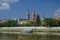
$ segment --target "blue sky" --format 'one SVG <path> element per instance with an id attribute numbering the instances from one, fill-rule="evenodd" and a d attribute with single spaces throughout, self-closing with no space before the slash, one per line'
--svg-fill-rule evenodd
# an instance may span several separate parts
<path id="1" fill-rule="evenodd" d="M 54 14 L 54 12 L 55 14 L 57 10 L 60 9 L 60 0 L 15 0 L 11 1 L 13 0 L 8 1 L 10 0 L 3 1 L 5 0 L 1 0 L 0 3 L 0 19 L 13 19 L 17 17 L 24 18 L 26 18 L 26 11 L 28 8 L 30 12 L 30 16 L 32 19 L 32 11 L 35 10 L 37 15 L 38 13 L 40 16 L 44 15 L 46 17 L 55 17 Z"/>

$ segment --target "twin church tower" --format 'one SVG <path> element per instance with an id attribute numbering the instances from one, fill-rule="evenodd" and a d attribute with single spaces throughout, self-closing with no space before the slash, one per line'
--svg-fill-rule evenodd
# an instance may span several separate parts
<path id="1" fill-rule="evenodd" d="M 29 20 L 30 20 L 30 16 L 29 11 L 28 9 L 26 12 L 26 19 Z M 32 15 L 32 20 L 36 20 L 36 17 L 35 10 L 33 10 Z"/>

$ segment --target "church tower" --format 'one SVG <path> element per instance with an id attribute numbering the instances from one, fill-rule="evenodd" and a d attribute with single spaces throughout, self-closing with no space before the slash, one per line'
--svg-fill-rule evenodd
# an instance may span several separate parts
<path id="1" fill-rule="evenodd" d="M 32 15 L 33 13 L 33 20 L 35 20 L 36 14 L 35 16 L 35 12 L 34 9 Z"/>
<path id="2" fill-rule="evenodd" d="M 29 20 L 30 20 L 29 10 L 27 10 L 26 13 L 26 19 Z"/>

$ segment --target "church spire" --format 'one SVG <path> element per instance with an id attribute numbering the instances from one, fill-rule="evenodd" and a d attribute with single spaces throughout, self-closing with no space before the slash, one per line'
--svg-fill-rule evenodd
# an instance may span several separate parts
<path id="1" fill-rule="evenodd" d="M 29 20 L 30 20 L 29 9 L 27 9 L 26 14 L 26 19 Z"/>
<path id="2" fill-rule="evenodd" d="M 33 20 L 35 20 L 35 15 L 36 17 L 35 12 L 35 11 L 34 9 L 32 15 L 33 13 Z"/>

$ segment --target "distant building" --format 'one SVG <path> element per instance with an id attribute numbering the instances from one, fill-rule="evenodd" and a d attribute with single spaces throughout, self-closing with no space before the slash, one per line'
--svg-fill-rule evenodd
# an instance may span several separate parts
<path id="1" fill-rule="evenodd" d="M 60 17 L 55 17 L 54 20 L 60 21 Z"/>
<path id="2" fill-rule="evenodd" d="M 37 15 L 36 16 L 34 9 L 33 11 L 32 15 L 33 13 L 32 17 L 33 15 L 32 20 L 30 20 L 30 16 L 29 11 L 28 9 L 26 12 L 26 18 L 25 19 L 19 18 L 13 19 L 16 20 L 17 20 L 18 24 L 24 24 L 25 22 L 25 24 L 30 22 L 33 23 L 36 21 Z"/>
<path id="3" fill-rule="evenodd" d="M 26 19 L 29 20 L 30 20 L 29 10 L 27 10 L 26 13 Z"/>
<path id="4" fill-rule="evenodd" d="M 33 20 L 35 20 L 35 15 L 36 17 L 34 9 L 32 15 L 33 13 Z"/>
<path id="5" fill-rule="evenodd" d="M 4 22 L 2 21 L 4 20 L 0 20 L 0 23 Z"/>
<path id="6" fill-rule="evenodd" d="M 4 19 L 6 20 L 0 20 L 0 24 L 1 23 L 8 21 L 9 20 Z"/>

